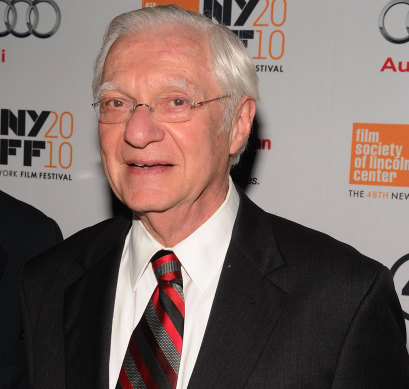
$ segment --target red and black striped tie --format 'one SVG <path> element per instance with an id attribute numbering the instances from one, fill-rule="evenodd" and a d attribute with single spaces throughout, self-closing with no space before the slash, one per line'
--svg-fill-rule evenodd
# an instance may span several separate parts
<path id="1" fill-rule="evenodd" d="M 175 254 L 170 251 L 162 250 L 155 254 L 151 261 L 158 283 L 142 317 L 131 336 L 121 369 L 116 389 L 155 388 L 176 388 L 182 349 L 185 305 L 184 301 L 181 265 Z"/>

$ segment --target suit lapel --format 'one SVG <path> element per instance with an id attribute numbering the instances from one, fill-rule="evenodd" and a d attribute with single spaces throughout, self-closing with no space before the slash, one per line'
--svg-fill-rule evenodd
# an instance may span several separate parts
<path id="1" fill-rule="evenodd" d="M 129 221 L 121 221 L 112 226 L 92 244 L 96 249 L 82 259 L 83 271 L 82 275 L 66 289 L 64 305 L 64 324 L 66 367 L 66 389 L 76 389 L 82 387 L 104 389 L 108 389 L 109 358 L 110 350 L 112 320 L 118 271 L 125 238 L 130 226 Z"/>
<path id="2" fill-rule="evenodd" d="M 232 236 L 232 240 L 228 250 L 203 341 L 189 384 L 189 388 L 227 387 L 244 387 L 285 306 L 287 294 L 272 282 L 272 275 L 275 270 L 285 265 L 275 242 L 268 215 L 252 203 L 243 195 Z M 258 227 L 250 230 L 248 225 L 254 225 Z"/>

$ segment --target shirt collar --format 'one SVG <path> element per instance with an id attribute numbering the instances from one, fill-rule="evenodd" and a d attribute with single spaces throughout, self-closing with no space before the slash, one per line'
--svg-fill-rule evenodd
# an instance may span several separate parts
<path id="1" fill-rule="evenodd" d="M 231 237 L 233 226 L 236 218 L 239 205 L 239 196 L 235 187 L 229 176 L 229 189 L 226 198 L 222 204 L 210 218 L 189 236 L 172 248 L 166 248 L 172 250 L 176 255 L 180 261 L 184 270 L 201 291 L 204 291 L 213 278 L 218 272 L 223 263 Z M 149 263 L 151 257 L 158 251 L 165 248 L 152 237 L 152 236 L 145 228 L 140 220 L 136 219 L 132 223 L 130 234 L 129 250 L 130 260 L 129 269 L 132 288 L 135 292 L 138 283 Z"/>

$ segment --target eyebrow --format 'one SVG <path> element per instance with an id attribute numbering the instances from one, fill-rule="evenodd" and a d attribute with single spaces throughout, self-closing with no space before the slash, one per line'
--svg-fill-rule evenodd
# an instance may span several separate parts
<path id="1" fill-rule="evenodd" d="M 118 91 L 125 94 L 123 91 L 123 89 L 120 85 L 116 85 L 110 81 L 106 81 L 100 85 L 97 90 L 97 94 L 98 98 L 100 97 L 102 92 L 107 91 Z M 169 80 L 165 88 L 173 87 L 181 89 L 188 90 L 189 89 L 189 85 L 187 80 L 185 79 L 176 79 L 172 80 Z"/>
<path id="2" fill-rule="evenodd" d="M 116 90 L 120 89 L 119 87 L 108 81 L 106 81 L 98 87 L 97 91 L 97 95 L 98 99 L 100 97 L 102 92 L 108 90 Z"/>
<path id="3" fill-rule="evenodd" d="M 175 87 L 179 88 L 188 89 L 188 83 L 186 79 L 180 79 L 178 80 L 173 80 L 168 83 L 167 87 Z"/>

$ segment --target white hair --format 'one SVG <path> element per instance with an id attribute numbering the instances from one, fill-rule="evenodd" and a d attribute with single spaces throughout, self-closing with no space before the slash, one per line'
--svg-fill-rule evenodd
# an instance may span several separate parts
<path id="1" fill-rule="evenodd" d="M 94 99 L 96 99 L 101 83 L 105 61 L 112 44 L 120 37 L 126 35 L 135 35 L 150 28 L 154 28 L 161 24 L 167 24 L 184 25 L 204 35 L 209 41 L 213 64 L 214 76 L 222 90 L 222 94 L 228 95 L 232 98 L 224 99 L 226 108 L 224 120 L 221 127 L 221 131 L 229 131 L 230 129 L 235 109 L 242 96 L 246 95 L 256 100 L 258 99 L 258 81 L 257 74 L 244 46 L 237 36 L 226 27 L 222 25 L 213 23 L 209 18 L 200 14 L 185 10 L 175 5 L 168 5 L 145 8 L 121 14 L 112 20 L 105 34 L 100 52 L 96 60 L 94 71 L 93 86 Z M 238 163 L 240 156 L 246 145 L 230 158 L 230 165 Z"/>

